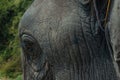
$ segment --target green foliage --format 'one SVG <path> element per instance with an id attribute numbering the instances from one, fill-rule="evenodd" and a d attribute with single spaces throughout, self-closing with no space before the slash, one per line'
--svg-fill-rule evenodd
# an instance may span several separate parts
<path id="1" fill-rule="evenodd" d="M 20 75 L 18 76 L 16 76 L 18 77 L 13 80 L 21 80 L 22 80 L 22 76 Z M 10 79 L 12 80 L 14 79 Z"/>
<path id="2" fill-rule="evenodd" d="M 32 0 L 0 0 L 0 77 L 4 77 L 3 76 L 14 78 L 21 74 L 20 53 L 20 48 L 18 38 L 18 34 L 17 30 L 20 19 L 23 14 L 28 7 L 32 2 Z M 15 80 L 20 80 L 21 77 L 20 76 Z"/>

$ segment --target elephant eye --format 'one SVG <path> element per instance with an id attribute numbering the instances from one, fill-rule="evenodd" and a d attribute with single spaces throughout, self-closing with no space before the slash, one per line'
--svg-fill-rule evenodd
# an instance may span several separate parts
<path id="1" fill-rule="evenodd" d="M 23 34 L 21 38 L 21 44 L 24 55 L 26 55 L 26 57 L 30 59 L 34 59 L 39 55 L 41 54 L 37 54 L 40 52 L 40 48 L 36 40 L 31 36 L 24 34 Z"/>
<path id="2" fill-rule="evenodd" d="M 24 51 L 31 52 L 33 51 L 34 41 L 32 37 L 24 34 L 21 39 L 22 39 L 21 42 L 22 47 Z"/>
<path id="3" fill-rule="evenodd" d="M 27 34 L 23 34 L 20 38 L 22 50 L 22 54 L 23 60 L 27 67 L 28 66 L 32 68 L 30 69 L 33 69 L 35 71 L 40 71 L 42 67 L 43 67 L 46 60 L 44 59 L 46 59 L 44 53 L 43 55 L 42 47 L 41 49 L 40 45 L 36 39 L 32 36 Z"/>

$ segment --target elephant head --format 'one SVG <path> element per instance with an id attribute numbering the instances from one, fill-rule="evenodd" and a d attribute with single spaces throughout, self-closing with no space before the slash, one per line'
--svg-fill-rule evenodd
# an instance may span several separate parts
<path id="1" fill-rule="evenodd" d="M 92 0 L 35 0 L 28 10 L 26 11 L 21 20 L 19 26 L 19 30 L 20 40 L 22 47 L 22 54 L 23 72 L 23 76 L 24 80 L 118 80 L 112 59 L 106 43 L 105 37 L 102 31 L 99 29 L 97 20 L 95 16 L 95 12 Z M 101 13 L 103 12 L 104 14 L 104 8 L 99 7 L 108 0 L 100 0 L 101 4 L 98 8 L 103 10 Z"/>

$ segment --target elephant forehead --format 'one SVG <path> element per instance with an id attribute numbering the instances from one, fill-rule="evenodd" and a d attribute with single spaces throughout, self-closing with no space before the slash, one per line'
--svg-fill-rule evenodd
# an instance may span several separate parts
<path id="1" fill-rule="evenodd" d="M 20 22 L 19 27 L 20 34 L 24 32 L 22 31 L 26 30 L 24 29 L 29 30 L 30 34 L 32 32 L 38 31 L 41 35 L 43 33 L 47 33 L 51 28 L 55 30 L 55 29 L 59 29 L 59 30 L 65 27 L 66 28 L 68 28 L 71 26 L 69 25 L 74 25 L 79 24 L 80 20 L 79 11 L 77 8 L 78 7 L 73 6 L 67 7 L 69 6 L 60 6 L 56 4 L 51 1 L 43 0 L 40 5 L 36 6 L 34 5 L 38 3 L 36 2 L 34 2 L 31 6 L 25 13 Z M 81 10 L 80 10 L 81 13 L 85 12 Z M 62 27 L 63 25 L 64 27 Z"/>
<path id="2" fill-rule="evenodd" d="M 69 19 L 69 21 L 75 19 L 74 16 L 80 17 L 78 16 L 80 15 L 84 17 L 86 16 L 86 14 L 84 10 L 79 7 L 78 8 L 78 4 L 74 2 L 68 1 L 62 1 L 56 0 L 58 1 L 52 0 L 35 0 L 33 4 L 31 6 L 25 13 L 20 22 L 19 28 L 21 29 L 22 28 L 30 29 L 31 30 L 35 28 L 36 30 L 36 26 L 38 28 L 42 28 L 46 26 L 46 25 L 50 25 L 50 24 L 54 26 L 54 25 L 59 24 L 55 22 L 60 22 L 62 18 L 62 22 L 64 19 L 64 21 Z M 62 4 L 60 6 L 60 3 L 64 3 Z M 53 22 L 55 23 L 50 23 Z"/>

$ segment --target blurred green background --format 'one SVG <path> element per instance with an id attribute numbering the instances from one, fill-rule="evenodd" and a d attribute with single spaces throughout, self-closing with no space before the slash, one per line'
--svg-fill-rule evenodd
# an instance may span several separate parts
<path id="1" fill-rule="evenodd" d="M 22 73 L 21 66 L 20 51 L 20 47 L 18 35 L 18 25 L 21 18 L 24 13 L 28 7 L 29 7 L 33 0 L 0 0 L 0 80 L 23 80 L 21 78 Z"/>

